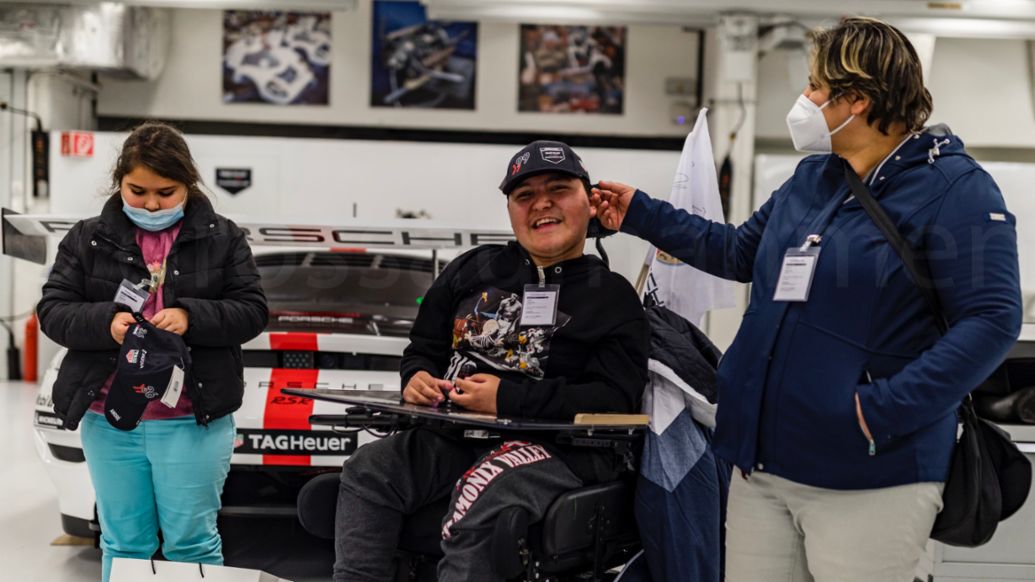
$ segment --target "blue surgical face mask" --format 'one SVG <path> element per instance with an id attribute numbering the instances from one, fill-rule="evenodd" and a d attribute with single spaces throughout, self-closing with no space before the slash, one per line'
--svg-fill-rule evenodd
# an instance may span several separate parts
<path id="1" fill-rule="evenodd" d="M 151 212 L 143 208 L 138 208 L 130 206 L 123 197 L 123 211 L 130 220 L 137 226 L 145 230 L 153 232 L 160 231 L 170 227 L 183 218 L 184 212 L 185 200 L 173 208 Z"/>

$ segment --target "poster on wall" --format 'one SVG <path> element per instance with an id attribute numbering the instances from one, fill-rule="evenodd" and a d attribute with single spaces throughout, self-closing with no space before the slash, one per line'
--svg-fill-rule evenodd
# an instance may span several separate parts
<path id="1" fill-rule="evenodd" d="M 519 67 L 519 87 L 518 110 L 524 112 L 622 114 L 624 104 L 626 27 L 521 25 Z"/>
<path id="2" fill-rule="evenodd" d="M 375 0 L 373 12 L 371 86 L 370 106 L 474 110 L 475 106 L 475 83 L 477 56 L 477 23 L 434 21 L 427 20 L 424 6 L 414 1 Z"/>
<path id="3" fill-rule="evenodd" d="M 331 56 L 331 14 L 326 12 L 224 11 L 223 57 L 223 102 L 228 103 L 265 103 L 281 105 L 327 105 L 329 101 L 329 79 Z"/>

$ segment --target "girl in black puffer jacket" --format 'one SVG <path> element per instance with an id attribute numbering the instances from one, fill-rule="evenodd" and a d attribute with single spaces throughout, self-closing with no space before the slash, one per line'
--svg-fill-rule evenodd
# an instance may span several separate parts
<path id="1" fill-rule="evenodd" d="M 244 231 L 217 213 L 199 188 L 199 173 L 182 136 L 174 128 L 158 123 L 144 123 L 126 139 L 113 173 L 112 194 L 98 216 L 78 222 L 63 240 L 37 310 L 44 334 L 68 349 L 53 388 L 54 409 L 69 430 L 82 425 L 82 443 L 96 494 L 103 555 L 103 581 L 108 582 L 112 557 L 150 558 L 158 546 L 157 530 L 163 531 L 163 554 L 169 560 L 217 564 L 223 562 L 216 522 L 222 488 L 229 468 L 235 430 L 231 413 L 242 404 L 243 383 L 240 345 L 259 334 L 267 323 L 268 310 Z M 191 351 L 192 369 L 184 392 L 173 407 L 156 400 L 147 405 L 140 424 L 129 433 L 110 426 L 104 417 L 104 400 L 111 385 L 120 344 L 134 321 L 127 307 L 112 301 L 123 280 L 151 290 L 140 312 L 158 328 L 181 335 Z"/>

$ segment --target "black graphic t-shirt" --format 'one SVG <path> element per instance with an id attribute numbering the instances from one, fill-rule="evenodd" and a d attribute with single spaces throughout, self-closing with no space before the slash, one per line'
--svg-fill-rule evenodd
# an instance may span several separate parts
<path id="1" fill-rule="evenodd" d="M 494 288 L 488 288 L 462 300 L 455 316 L 452 334 L 453 355 L 443 379 L 451 380 L 470 376 L 477 370 L 479 361 L 498 371 L 522 373 L 536 380 L 543 379 L 550 349 L 550 341 L 556 331 L 567 323 L 570 317 L 563 313 L 558 313 L 555 324 L 551 326 L 524 326 L 520 324 L 523 310 L 522 297 L 515 293 Z"/>
<path id="2" fill-rule="evenodd" d="M 545 283 L 560 286 L 555 324 L 551 326 L 520 326 L 524 286 L 540 282 L 538 270 L 517 242 L 504 246 L 484 246 L 465 253 L 450 263 L 424 297 L 401 364 L 402 386 L 421 369 L 437 378 L 452 379 L 483 372 L 502 378 L 496 405 L 500 416 L 571 420 L 577 412 L 638 412 L 647 377 L 648 326 L 638 298 L 631 285 L 621 276 L 609 271 L 598 258 L 588 255 L 544 268 Z"/>

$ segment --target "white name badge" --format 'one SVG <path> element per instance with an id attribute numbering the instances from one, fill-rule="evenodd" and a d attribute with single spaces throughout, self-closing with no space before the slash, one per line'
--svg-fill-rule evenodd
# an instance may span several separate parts
<path id="1" fill-rule="evenodd" d="M 173 371 L 171 375 L 169 384 L 161 400 L 162 404 L 170 408 L 176 407 L 183 388 L 184 374 L 184 370 L 178 366 L 174 366 Z"/>
<path id="2" fill-rule="evenodd" d="M 808 298 L 820 250 L 819 248 L 809 248 L 805 250 L 797 249 L 790 249 L 785 255 L 773 299 L 774 301 L 793 302 L 805 302 Z"/>
<path id="3" fill-rule="evenodd" d="M 560 285 L 526 285 L 524 291 L 522 311 L 520 326 L 553 326 L 556 322 L 557 308 Z"/>
<path id="4" fill-rule="evenodd" d="M 145 291 L 124 278 L 117 291 L 113 300 L 116 303 L 124 305 L 130 308 L 133 313 L 140 313 L 149 295 L 147 291 Z"/>

